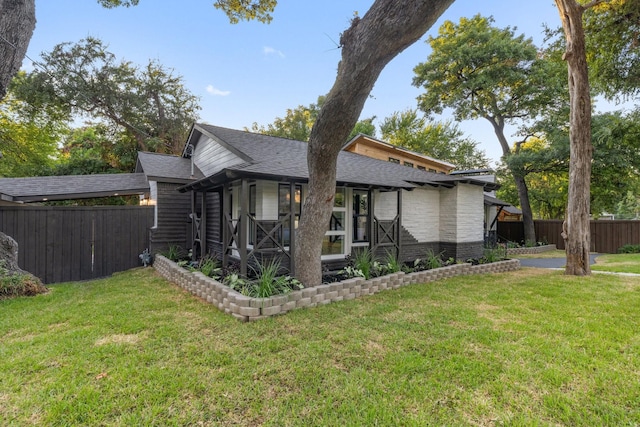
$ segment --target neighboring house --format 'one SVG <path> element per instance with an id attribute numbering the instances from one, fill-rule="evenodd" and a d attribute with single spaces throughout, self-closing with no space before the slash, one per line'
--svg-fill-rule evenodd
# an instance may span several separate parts
<path id="1" fill-rule="evenodd" d="M 358 134 L 343 146 L 343 150 L 354 153 L 381 160 L 403 165 L 425 171 L 436 173 L 449 173 L 456 167 L 453 164 L 432 158 L 422 154 L 400 147 L 391 144 L 363 134 Z"/>
<path id="2" fill-rule="evenodd" d="M 212 253 L 221 258 L 224 264 L 237 261 L 243 274 L 257 261 L 277 257 L 295 272 L 292 262 L 292 249 L 295 245 L 295 233 L 304 200 L 308 196 L 307 143 L 202 124 L 194 124 L 181 156 L 140 153 L 136 172 L 144 173 L 149 180 L 151 202 L 156 204 L 156 226 L 151 238 L 154 251 L 172 244 L 184 244 L 193 248 L 194 254 Z M 424 256 L 428 250 L 458 259 L 478 257 L 483 254 L 484 192 L 496 188 L 496 184 L 467 176 L 455 176 L 439 173 L 420 170 L 350 152 L 339 153 L 337 171 L 337 188 L 333 212 L 323 244 L 322 261 L 329 269 L 344 266 L 347 257 L 359 248 L 369 248 L 382 257 L 390 251 L 404 261 Z M 368 137 L 359 136 L 348 144 L 346 149 L 355 149 L 371 142 L 381 143 Z M 431 159 L 430 168 L 444 172 L 454 166 Z M 403 150 L 404 159 L 408 159 L 410 152 Z"/>

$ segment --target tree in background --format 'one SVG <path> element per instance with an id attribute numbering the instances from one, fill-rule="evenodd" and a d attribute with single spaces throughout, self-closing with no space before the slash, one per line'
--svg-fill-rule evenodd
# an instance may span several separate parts
<path id="1" fill-rule="evenodd" d="M 596 114 L 592 119 L 592 130 L 594 150 L 592 162 L 592 175 L 590 204 L 592 217 L 597 217 L 604 213 L 618 213 L 620 202 L 640 187 L 640 120 L 640 114 L 637 110 L 626 115 L 620 112 Z M 570 149 L 569 131 L 567 124 L 558 126 L 557 121 L 550 117 L 539 123 L 538 128 L 542 131 L 543 139 L 533 139 L 522 145 L 518 154 L 507 158 L 509 169 L 515 169 L 527 177 L 533 210 L 539 218 L 550 219 L 564 219 L 568 200 L 568 180 Z M 504 166 L 499 173 L 503 186 L 498 193 L 500 197 L 508 201 L 514 201 L 514 187 L 504 179 Z"/>
<path id="2" fill-rule="evenodd" d="M 566 92 L 558 88 L 559 79 L 554 78 L 557 73 L 552 63 L 539 56 L 538 50 L 530 39 L 525 39 L 524 35 L 516 36 L 511 28 L 499 29 L 492 26 L 493 19 L 477 15 L 472 18 L 461 18 L 459 25 L 447 20 L 440 28 L 437 37 L 429 37 L 428 42 L 432 50 L 426 61 L 415 67 L 414 85 L 426 89 L 418 98 L 419 108 L 428 114 L 441 114 L 445 108 L 452 108 L 457 121 L 482 118 L 490 122 L 503 152 L 504 157 L 512 154 L 511 146 L 504 132 L 506 123 L 518 123 L 522 125 L 533 120 L 552 105 L 563 101 L 561 94 Z M 525 177 L 512 170 L 512 175 L 516 186 L 523 215 L 526 241 L 535 242 L 535 232 Z M 520 143 L 524 143 L 530 135 L 525 133 Z"/>
<path id="3" fill-rule="evenodd" d="M 100 40 L 90 37 L 75 44 L 63 43 L 54 47 L 52 51 L 42 55 L 43 63 L 29 74 L 17 95 L 37 108 L 56 106 L 70 118 L 79 115 L 102 121 L 112 127 L 112 133 L 123 133 L 139 150 L 179 154 L 192 122 L 197 119 L 198 99 L 183 86 L 182 77 L 177 76 L 153 60 L 141 68 L 125 61 L 118 62 L 115 57 Z"/>
<path id="4" fill-rule="evenodd" d="M 616 0 L 600 4 L 587 10 L 584 15 L 584 26 L 586 37 L 586 44 L 587 58 L 592 86 L 609 99 L 623 98 L 638 95 L 640 87 L 640 0 Z"/>
<path id="5" fill-rule="evenodd" d="M 293 109 L 287 109 L 285 116 L 282 118 L 278 117 L 271 123 L 265 126 L 259 125 L 255 122 L 252 125 L 250 131 L 257 133 L 286 138 L 301 141 L 308 141 L 310 136 L 311 130 L 317 118 L 319 112 L 325 100 L 325 96 L 319 96 L 317 102 L 306 106 L 300 105 Z M 375 117 L 371 118 L 362 120 L 357 123 L 351 133 L 349 139 L 360 133 L 375 137 L 375 125 L 372 124 Z"/>
<path id="6" fill-rule="evenodd" d="M 15 97 L 14 93 L 24 81 L 24 73 L 20 72 L 13 80 L 5 97 L 0 103 L 0 148 L 2 156 L 0 163 L 0 177 L 20 177 L 37 175 L 46 173 L 51 166 L 57 153 L 57 143 L 68 131 L 66 119 L 56 114 L 56 110 L 44 109 L 33 109 L 28 105 Z"/>
<path id="7" fill-rule="evenodd" d="M 434 158 L 452 163 L 460 170 L 482 169 L 489 167 L 489 162 L 484 152 L 477 148 L 477 142 L 464 137 L 463 133 L 458 126 L 450 121 L 444 122 L 428 122 L 426 117 L 419 117 L 417 110 L 408 110 L 401 112 L 396 112 L 391 116 L 384 119 L 380 126 L 382 139 L 394 145 L 427 155 Z"/>

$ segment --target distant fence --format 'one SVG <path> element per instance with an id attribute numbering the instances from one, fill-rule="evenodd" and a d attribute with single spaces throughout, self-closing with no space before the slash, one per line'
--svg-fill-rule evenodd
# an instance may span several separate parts
<path id="1" fill-rule="evenodd" d="M 640 244 L 640 221 L 610 220 L 595 220 L 590 222 L 591 248 L 591 252 L 608 253 L 616 253 L 618 249 L 626 244 Z M 538 241 L 545 241 L 551 244 L 556 244 L 558 249 L 565 250 L 564 241 L 561 236 L 563 220 L 538 220 L 534 222 L 536 236 Z M 499 221 L 497 226 L 498 232 L 498 239 L 519 242 L 524 241 L 524 230 L 523 223 L 519 221 Z"/>
<path id="2" fill-rule="evenodd" d="M 14 238 L 19 244 L 19 266 L 38 277 L 45 283 L 53 283 L 84 280 L 106 276 L 141 265 L 139 255 L 148 245 L 149 228 L 153 225 L 153 207 L 124 206 L 94 207 L 4 207 L 0 208 L 0 231 Z"/>

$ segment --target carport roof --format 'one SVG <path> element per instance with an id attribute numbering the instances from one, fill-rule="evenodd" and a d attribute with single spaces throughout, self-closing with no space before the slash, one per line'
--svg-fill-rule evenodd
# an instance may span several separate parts
<path id="1" fill-rule="evenodd" d="M 145 175 L 140 173 L 132 174 L 105 174 L 62 176 L 52 176 L 17 178 L 6 178 L 0 179 L 0 200 L 12 202 L 37 202 L 59 200 L 143 194 L 149 192 L 149 185 Z"/>

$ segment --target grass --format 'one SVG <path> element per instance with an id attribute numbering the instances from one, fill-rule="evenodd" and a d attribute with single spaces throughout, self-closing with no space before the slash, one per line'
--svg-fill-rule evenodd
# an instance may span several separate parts
<path id="1" fill-rule="evenodd" d="M 636 253 L 634 254 L 613 254 L 601 255 L 596 258 L 596 263 L 592 267 L 592 271 L 599 271 L 616 272 L 640 274 L 640 254 Z"/>
<path id="2" fill-rule="evenodd" d="M 640 281 L 634 277 L 604 275 L 565 277 L 561 272 L 531 269 L 501 275 L 461 277 L 384 292 L 364 298 L 303 310 L 253 323 L 241 323 L 159 278 L 151 268 L 133 270 L 103 280 L 55 285 L 49 294 L 0 302 L 0 425 L 213 425 L 284 426 L 367 425 L 395 426 L 454 425 L 640 425 Z"/>

